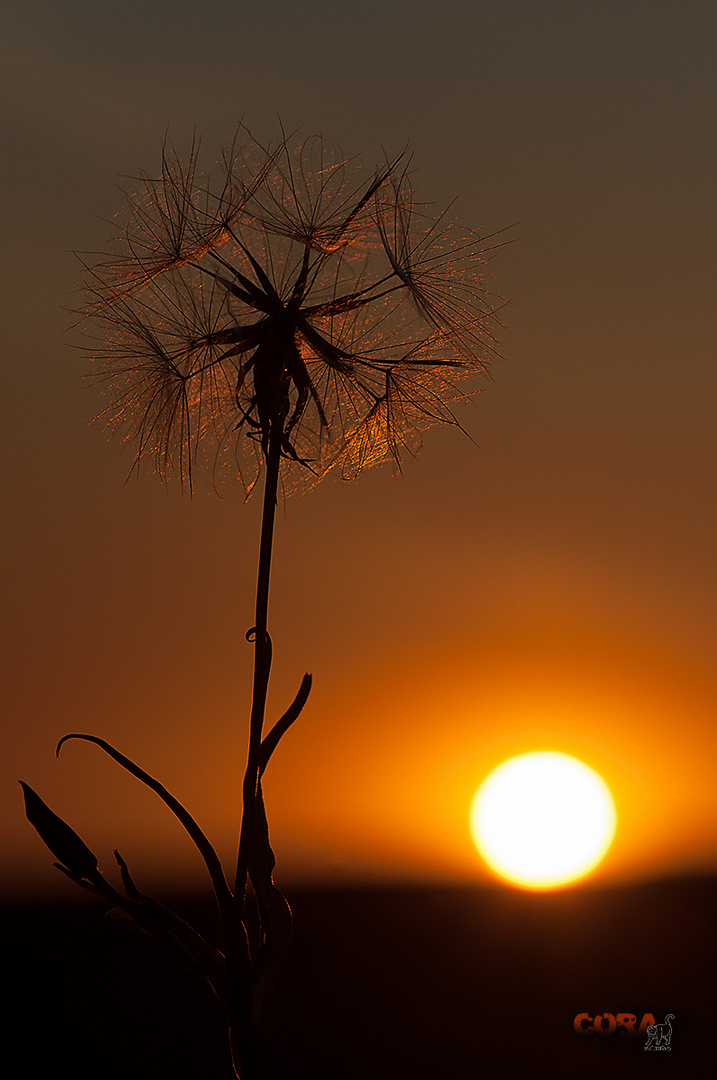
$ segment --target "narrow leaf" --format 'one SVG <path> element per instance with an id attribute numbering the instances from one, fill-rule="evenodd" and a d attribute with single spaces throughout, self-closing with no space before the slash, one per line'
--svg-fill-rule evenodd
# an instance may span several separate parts
<path id="1" fill-rule="evenodd" d="M 56 752 L 58 756 L 63 743 L 70 739 L 79 739 L 95 743 L 124 768 L 150 788 L 154 790 L 175 815 L 189 834 L 203 858 L 209 872 L 223 917 L 233 917 L 234 913 L 233 898 L 226 881 L 220 861 L 214 848 L 195 820 L 182 804 L 159 782 L 101 738 L 87 734 L 72 733 L 63 737 L 57 745 Z"/>
<path id="2" fill-rule="evenodd" d="M 23 788 L 26 816 L 48 848 L 70 872 L 73 877 L 95 879 L 98 874 L 98 863 L 97 858 L 75 831 L 48 807 L 32 788 L 23 781 L 18 781 Z"/>
<path id="3" fill-rule="evenodd" d="M 127 899 L 116 892 L 115 897 L 118 908 L 106 914 L 114 919 L 121 910 L 137 927 L 148 934 L 163 948 L 185 967 L 198 973 L 205 977 L 221 1001 L 226 1005 L 227 999 L 225 958 L 222 953 L 211 945 L 177 914 L 153 898 L 139 892 L 131 878 L 127 867 L 119 852 L 114 851 L 128 895 Z"/>
<path id="4" fill-rule="evenodd" d="M 261 777 L 271 756 L 283 735 L 300 714 L 308 698 L 312 683 L 312 676 L 307 673 L 303 678 L 298 692 L 292 704 L 280 718 L 261 742 L 260 751 L 259 776 Z"/>
<path id="5" fill-rule="evenodd" d="M 148 898 L 138 890 L 131 876 L 126 863 L 116 848 L 114 852 L 115 859 L 119 866 L 123 885 L 128 897 L 134 900 L 140 901 Z"/>

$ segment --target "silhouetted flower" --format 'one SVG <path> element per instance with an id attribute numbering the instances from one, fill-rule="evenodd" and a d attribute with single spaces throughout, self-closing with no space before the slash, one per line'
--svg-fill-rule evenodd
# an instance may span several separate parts
<path id="1" fill-rule="evenodd" d="M 250 491 L 267 453 L 272 431 L 280 441 L 284 482 L 313 482 L 334 465 L 349 479 L 367 466 L 418 448 L 422 430 L 436 422 L 457 423 L 449 406 L 464 395 L 463 378 L 481 374 L 494 352 L 495 303 L 483 285 L 483 266 L 499 244 L 456 226 L 446 213 L 436 215 L 414 201 L 405 157 L 386 162 L 369 175 L 315 135 L 293 148 L 288 140 L 266 149 L 240 128 L 244 141 L 224 153 L 219 181 L 198 174 L 196 144 L 184 167 L 175 153 L 164 149 L 159 179 L 142 176 L 110 255 L 87 267 L 88 313 L 101 323 L 100 345 L 92 350 L 96 376 L 107 381 L 112 400 L 102 415 L 138 445 L 134 464 L 149 456 L 163 476 L 174 470 L 188 483 L 200 458 L 220 476 L 238 476 Z"/>

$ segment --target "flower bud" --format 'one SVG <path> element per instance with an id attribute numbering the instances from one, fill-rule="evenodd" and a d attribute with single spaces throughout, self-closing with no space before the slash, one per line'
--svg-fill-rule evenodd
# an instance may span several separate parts
<path id="1" fill-rule="evenodd" d="M 96 857 L 73 829 L 68 825 L 49 808 L 29 785 L 19 780 L 24 794 L 26 816 L 48 848 L 71 873 L 81 878 L 91 878 L 96 876 L 98 863 Z"/>

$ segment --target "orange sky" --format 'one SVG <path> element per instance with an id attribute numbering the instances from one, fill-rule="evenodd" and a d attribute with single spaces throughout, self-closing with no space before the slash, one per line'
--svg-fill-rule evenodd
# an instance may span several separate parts
<path id="1" fill-rule="evenodd" d="M 421 194 L 443 203 L 458 193 L 458 218 L 488 231 L 520 222 L 495 267 L 495 290 L 512 299 L 494 380 L 460 417 L 476 444 L 452 430 L 434 431 L 398 480 L 383 469 L 350 486 L 329 482 L 279 511 L 270 614 L 275 656 L 269 711 L 282 712 L 307 669 L 316 680 L 308 707 L 273 758 L 264 783 L 280 878 L 489 880 L 469 837 L 468 811 L 476 786 L 503 757 L 535 748 L 572 752 L 600 772 L 616 796 L 616 839 L 594 880 L 717 869 L 715 609 L 714 282 L 711 118 L 715 73 L 706 42 L 714 40 L 715 14 L 700 3 L 636 5 L 513 4 L 506 10 L 454 3 L 450 20 L 427 2 L 383 7 L 380 40 L 372 2 L 337 20 L 323 1 L 300 21 L 287 4 L 280 27 L 259 12 L 235 27 L 234 5 L 214 3 L 230 31 L 223 40 L 178 12 L 170 40 L 153 11 L 132 4 L 132 41 L 123 15 L 81 4 L 68 13 L 32 0 L 9 17 L 4 47 L 15 96 L 6 100 L 10 169 L 3 295 L 6 301 L 4 503 L 4 750 L 0 767 L 6 889 L 39 888 L 74 895 L 23 818 L 20 776 L 78 829 L 111 873 L 113 847 L 120 847 L 141 887 L 202 874 L 198 856 L 164 807 L 94 747 L 70 743 L 55 762 L 55 740 L 72 729 L 100 734 L 161 779 L 191 810 L 231 863 L 247 728 L 251 651 L 242 638 L 252 619 L 259 504 L 199 492 L 192 502 L 147 477 L 122 487 L 132 458 L 89 422 L 98 403 L 80 381 L 83 359 L 66 346 L 78 272 L 68 250 L 102 248 L 119 201 L 115 180 L 156 164 L 165 128 L 184 146 L 195 125 L 214 149 L 243 116 L 260 137 L 275 135 L 274 112 L 374 157 L 411 141 Z"/>

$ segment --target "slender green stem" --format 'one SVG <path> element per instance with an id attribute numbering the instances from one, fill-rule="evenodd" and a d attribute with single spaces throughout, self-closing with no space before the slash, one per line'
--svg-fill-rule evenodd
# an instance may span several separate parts
<path id="1" fill-rule="evenodd" d="M 267 456 L 257 584 L 254 633 L 254 674 L 248 757 L 243 786 L 243 808 L 235 887 L 235 897 L 243 912 L 247 880 L 249 847 L 254 830 L 257 793 L 261 767 L 261 744 L 271 661 L 271 642 L 267 629 L 268 603 L 275 514 L 281 453 L 282 424 L 278 424 L 270 432 Z"/>

